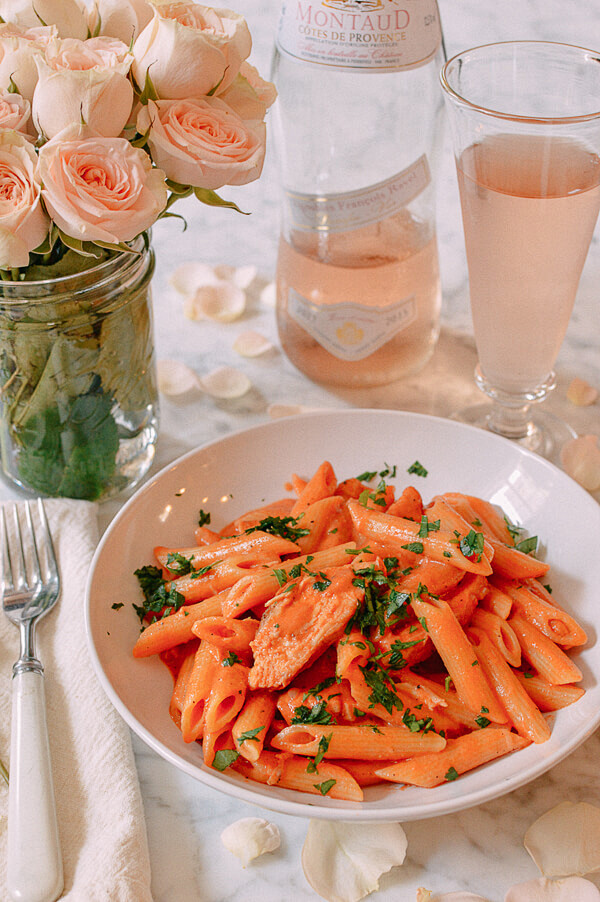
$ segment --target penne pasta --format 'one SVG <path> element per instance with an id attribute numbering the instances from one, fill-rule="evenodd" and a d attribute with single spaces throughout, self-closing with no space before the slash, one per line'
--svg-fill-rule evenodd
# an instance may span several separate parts
<path id="1" fill-rule="evenodd" d="M 296 494 L 245 511 L 216 532 L 205 525 L 189 529 L 197 543 L 155 547 L 155 564 L 136 571 L 146 602 L 136 608 L 145 627 L 132 648 L 135 658 L 157 654 L 174 676 L 168 711 L 184 742 L 201 742 L 205 766 L 270 786 L 356 803 L 363 800 L 363 788 L 380 783 L 405 783 L 425 788 L 438 786 L 510 752 L 549 740 L 552 720 L 543 716 L 582 698 L 581 671 L 569 655 L 588 641 L 585 631 L 540 582 L 550 566 L 523 551 L 536 542 L 515 546 L 515 531 L 498 508 L 486 500 L 455 492 L 437 495 L 427 504 L 416 487 L 407 484 L 399 494 L 384 478 L 393 468 L 339 481 L 331 463 L 325 460 L 308 478 L 294 473 L 287 488 Z"/>

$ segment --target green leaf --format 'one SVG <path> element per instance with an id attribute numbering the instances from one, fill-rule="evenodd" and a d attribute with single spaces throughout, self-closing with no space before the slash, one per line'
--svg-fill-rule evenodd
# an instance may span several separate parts
<path id="1" fill-rule="evenodd" d="M 222 772 L 228 767 L 236 761 L 240 753 L 232 749 L 224 749 L 216 752 L 213 760 L 212 767 Z"/>
<path id="2" fill-rule="evenodd" d="M 142 105 L 147 105 L 149 100 L 156 101 L 159 99 L 158 95 L 152 81 L 149 70 L 147 68 L 144 87 L 139 96 L 139 100 Z"/>
<path id="3" fill-rule="evenodd" d="M 233 202 L 224 200 L 212 190 L 194 187 L 193 192 L 197 199 L 201 202 L 208 205 L 213 206 L 223 207 L 235 210 L 243 215 L 250 215 L 242 210 Z"/>

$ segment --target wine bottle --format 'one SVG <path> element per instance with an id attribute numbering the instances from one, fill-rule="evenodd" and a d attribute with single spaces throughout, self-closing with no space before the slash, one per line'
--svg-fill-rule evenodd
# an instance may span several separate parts
<path id="1" fill-rule="evenodd" d="M 274 133 L 282 186 L 282 221 L 277 266 L 277 324 L 282 347 L 293 364 L 315 382 L 353 387 L 385 384 L 420 369 L 430 357 L 438 337 L 441 296 L 435 218 L 433 175 L 441 148 L 443 109 L 439 72 L 445 56 L 437 0 L 283 0 L 271 75 L 279 93 L 274 109 Z"/>

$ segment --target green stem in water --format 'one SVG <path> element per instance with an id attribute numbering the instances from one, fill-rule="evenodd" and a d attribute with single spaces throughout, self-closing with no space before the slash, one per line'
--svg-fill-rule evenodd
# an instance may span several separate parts
<path id="1" fill-rule="evenodd" d="M 2 761 L 0 759 L 0 776 L 3 778 L 7 785 L 9 784 L 9 774 L 7 769 Z"/>

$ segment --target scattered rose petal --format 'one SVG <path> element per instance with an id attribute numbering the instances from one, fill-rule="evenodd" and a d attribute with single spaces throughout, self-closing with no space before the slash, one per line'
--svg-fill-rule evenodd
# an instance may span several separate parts
<path id="1" fill-rule="evenodd" d="M 278 827 L 264 819 L 255 817 L 245 817 L 227 826 L 221 834 L 221 840 L 226 849 L 240 859 L 244 868 L 250 861 L 266 853 L 274 851 L 280 847 L 280 833 Z"/>
<path id="2" fill-rule="evenodd" d="M 373 824 L 359 824 L 347 822 L 310 820 L 302 852 L 302 865 L 307 881 L 316 892 L 329 902 L 356 902 L 378 889 L 380 877 L 394 867 L 402 864 L 406 856 L 407 840 L 403 828 L 398 824 L 389 823 Z"/>
<path id="3" fill-rule="evenodd" d="M 224 264 L 214 267 L 214 273 L 217 279 L 229 281 L 244 290 L 252 283 L 257 274 L 257 268 L 253 265 L 249 265 L 238 267 L 234 267 Z"/>
<path id="4" fill-rule="evenodd" d="M 600 902 L 600 892 L 593 883 L 580 877 L 569 877 L 561 880 L 550 880 L 542 878 L 525 882 L 511 887 L 506 894 L 504 902 Z"/>
<path id="5" fill-rule="evenodd" d="M 423 897 L 423 902 L 489 902 L 488 899 L 479 895 L 463 891 L 457 891 L 455 892 L 440 894 L 432 894 Z M 417 902 L 420 902 L 419 898 L 417 896 Z"/>
<path id="6" fill-rule="evenodd" d="M 574 803 L 566 801 L 551 809 L 535 821 L 526 832 L 524 839 L 524 845 L 542 874 L 546 877 L 580 876 L 600 870 L 600 808 L 584 802 Z"/>
<path id="7" fill-rule="evenodd" d="M 170 283 L 177 291 L 184 295 L 193 296 L 199 287 L 206 284 L 211 284 L 218 280 L 212 267 L 206 264 L 198 262 L 188 262 L 179 266 L 170 277 Z"/>
<path id="8" fill-rule="evenodd" d="M 225 366 L 214 370 L 202 377 L 201 382 L 202 388 L 209 394 L 214 397 L 224 399 L 231 399 L 240 397 L 246 393 L 251 387 L 251 383 L 249 379 L 245 374 L 234 368 Z"/>
<path id="9" fill-rule="evenodd" d="M 260 303 L 267 307 L 272 308 L 276 307 L 276 286 L 275 282 L 269 282 L 263 289 L 260 294 Z"/>
<path id="10" fill-rule="evenodd" d="M 597 389 L 584 380 L 576 377 L 571 382 L 567 391 L 567 399 L 576 406 L 590 406 L 597 400 L 599 393 Z"/>
<path id="11" fill-rule="evenodd" d="M 561 451 L 561 462 L 566 472 L 588 491 L 595 491 L 600 489 L 600 449 L 597 436 L 588 435 L 575 438 L 565 444 Z"/>
<path id="12" fill-rule="evenodd" d="M 184 313 L 188 310 L 193 311 L 194 315 L 188 318 L 197 319 L 207 318 L 221 322 L 229 322 L 235 320 L 245 311 L 246 299 L 244 291 L 229 281 L 220 280 L 210 285 L 199 286 L 193 297 L 188 299 L 184 307 Z"/>
<path id="13" fill-rule="evenodd" d="M 417 888 L 416 902 L 430 902 L 432 896 L 432 892 L 422 887 Z"/>
<path id="14" fill-rule="evenodd" d="M 240 334 L 235 341 L 232 348 L 243 357 L 256 357 L 261 355 L 272 349 L 273 345 L 271 341 L 260 333 L 254 330 L 250 330 Z"/>
<path id="15" fill-rule="evenodd" d="M 157 367 L 157 379 L 159 391 L 166 396 L 177 397 L 200 387 L 199 378 L 195 371 L 180 361 L 169 359 L 158 360 Z"/>

